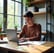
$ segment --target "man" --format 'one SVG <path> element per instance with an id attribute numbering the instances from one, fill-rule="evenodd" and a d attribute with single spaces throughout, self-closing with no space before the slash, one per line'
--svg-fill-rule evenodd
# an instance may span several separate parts
<path id="1" fill-rule="evenodd" d="M 22 41 L 26 41 L 24 40 L 29 41 L 39 41 L 41 37 L 41 25 L 39 24 L 35 24 L 33 21 L 33 13 L 29 11 L 30 12 L 28 12 L 24 15 L 26 23 L 26 25 L 24 25 L 23 29 L 22 27 L 22 32 L 19 34 L 20 36 L 19 40 Z"/>

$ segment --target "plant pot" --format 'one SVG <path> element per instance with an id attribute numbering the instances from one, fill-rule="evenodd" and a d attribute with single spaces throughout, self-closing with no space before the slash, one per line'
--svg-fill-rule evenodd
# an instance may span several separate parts
<path id="1" fill-rule="evenodd" d="M 0 39 L 3 40 L 3 36 L 4 35 L 0 34 Z"/>
<path id="2" fill-rule="evenodd" d="M 3 36 L 1 34 L 1 40 L 3 40 Z"/>

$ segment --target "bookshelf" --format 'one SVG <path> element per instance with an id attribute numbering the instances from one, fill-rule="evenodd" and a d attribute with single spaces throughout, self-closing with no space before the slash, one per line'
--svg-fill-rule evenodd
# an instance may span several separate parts
<path id="1" fill-rule="evenodd" d="M 33 6 L 38 5 L 43 3 L 44 5 L 46 2 L 46 0 L 34 0 L 30 2 L 27 2 L 27 4 Z M 46 14 L 46 11 L 41 12 L 37 11 L 39 12 L 33 12 L 34 15 L 39 15 Z"/>
<path id="2" fill-rule="evenodd" d="M 34 15 L 42 15 L 46 14 L 46 12 L 33 12 Z M 50 14 L 50 12 L 47 13 Z"/>
<path id="3" fill-rule="evenodd" d="M 45 0 L 36 0 L 26 3 L 31 5 L 32 3 L 33 5 L 36 4 L 45 3 L 47 1 Z"/>
<path id="4" fill-rule="evenodd" d="M 46 12 L 33 12 L 34 15 L 39 15 L 46 14 Z"/>

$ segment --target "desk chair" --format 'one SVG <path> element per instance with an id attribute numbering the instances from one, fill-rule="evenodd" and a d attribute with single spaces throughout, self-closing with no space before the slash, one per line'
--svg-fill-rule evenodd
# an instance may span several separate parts
<path id="1" fill-rule="evenodd" d="M 45 41 L 45 36 L 41 34 L 41 25 L 39 24 L 38 28 L 39 26 L 40 35 L 39 33 L 40 39 L 40 41 Z"/>

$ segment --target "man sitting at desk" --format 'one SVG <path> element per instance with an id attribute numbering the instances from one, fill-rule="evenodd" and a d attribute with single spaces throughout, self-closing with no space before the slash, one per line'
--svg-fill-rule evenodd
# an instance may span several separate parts
<path id="1" fill-rule="evenodd" d="M 22 41 L 26 41 L 24 40 L 29 41 L 39 41 L 41 38 L 41 25 L 39 24 L 35 24 L 33 21 L 33 13 L 29 11 L 30 12 L 28 12 L 24 15 L 26 23 L 26 25 L 24 25 L 23 29 L 22 27 L 22 32 L 19 34 L 20 36 L 19 40 Z"/>

